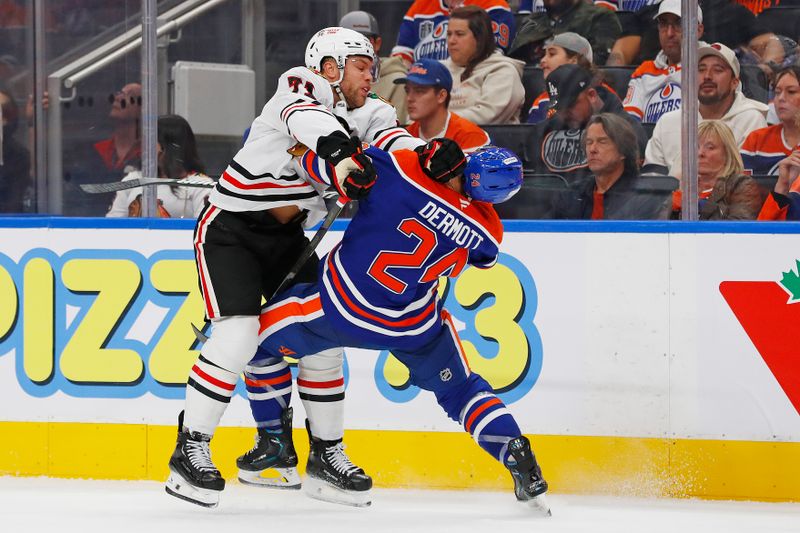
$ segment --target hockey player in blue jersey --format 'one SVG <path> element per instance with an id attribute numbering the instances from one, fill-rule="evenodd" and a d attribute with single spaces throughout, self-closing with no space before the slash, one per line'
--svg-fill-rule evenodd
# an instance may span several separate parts
<path id="1" fill-rule="evenodd" d="M 520 160 L 508 150 L 491 147 L 475 153 L 467 161 L 455 142 L 440 138 L 419 149 L 388 153 L 372 147 L 365 150 L 379 176 L 368 197 L 360 199 L 358 214 L 351 220 L 342 240 L 320 263 L 320 282 L 298 284 L 271 300 L 260 316 L 259 350 L 251 363 L 267 369 L 273 362 L 278 369 L 288 349 L 298 358 L 341 346 L 388 350 L 409 369 L 412 383 L 432 392 L 449 417 L 461 424 L 484 450 L 507 467 L 513 476 L 516 498 L 549 515 L 544 496 L 547 486 L 528 441 L 505 406 L 482 377 L 471 371 L 452 321 L 437 293 L 439 276 L 457 276 L 468 264 L 485 269 L 497 262 L 503 227 L 491 204 L 505 201 L 521 187 L 522 175 Z M 256 421 L 279 418 L 291 396 L 290 386 L 263 399 L 250 400 Z M 332 489 L 307 477 L 306 490 L 323 492 Z M 320 161 L 309 161 L 316 175 L 330 170 L 330 166 Z M 353 499 L 349 503 L 357 506 L 369 504 Z"/>

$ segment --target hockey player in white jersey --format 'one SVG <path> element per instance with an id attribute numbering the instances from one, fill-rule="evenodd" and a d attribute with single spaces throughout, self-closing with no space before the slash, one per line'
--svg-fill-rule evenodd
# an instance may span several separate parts
<path id="1" fill-rule="evenodd" d="M 227 167 L 209 198 L 209 205 L 199 216 L 194 235 L 197 269 L 207 317 L 214 328 L 187 380 L 185 409 L 179 416 L 177 445 L 169 461 L 170 475 L 166 487 L 167 493 L 203 506 L 215 507 L 226 483 L 211 460 L 209 443 L 234 391 L 239 376 L 257 349 L 261 298 L 271 296 L 307 243 L 302 227 L 313 225 L 325 215 L 325 205 L 317 190 L 298 173 L 297 152 L 308 146 L 335 168 L 334 187 L 344 199 L 357 199 L 368 194 L 376 178 L 371 162 L 361 151 L 361 143 L 350 134 L 360 134 L 363 139 L 385 149 L 416 146 L 422 144 L 396 126 L 396 118 L 369 95 L 376 58 L 369 40 L 356 32 L 342 28 L 326 28 L 313 36 L 306 49 L 306 66 L 292 68 L 279 77 L 277 90 L 252 125 L 248 139 Z M 372 480 L 345 455 L 341 444 L 343 387 L 318 394 L 308 412 L 312 454 L 319 454 L 324 471 L 308 472 L 332 480 L 342 491 L 369 491 Z M 297 462 L 291 440 L 291 411 L 285 412 L 282 420 L 269 422 L 259 429 L 259 441 L 262 436 L 282 449 L 288 476 L 287 485 L 298 485 L 294 468 Z M 341 349 L 309 358 L 311 363 L 300 366 L 300 377 L 314 389 L 331 382 L 330 376 L 341 375 Z M 295 282 L 315 280 L 318 258 L 314 257 L 296 275 Z M 257 387 L 266 384 L 257 373 L 265 369 L 247 369 L 246 378 Z M 351 111 L 366 107 L 362 118 Z M 288 367 L 278 372 L 285 377 Z"/>

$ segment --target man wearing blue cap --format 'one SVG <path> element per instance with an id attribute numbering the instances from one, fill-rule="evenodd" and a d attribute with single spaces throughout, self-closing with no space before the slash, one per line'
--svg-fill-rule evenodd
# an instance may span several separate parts
<path id="1" fill-rule="evenodd" d="M 450 72 L 442 63 L 433 59 L 423 58 L 412 64 L 406 77 L 397 79 L 395 83 L 405 85 L 408 115 L 413 122 L 406 127 L 410 134 L 427 141 L 436 138 L 445 137 L 454 140 L 464 152 L 470 152 L 491 143 L 487 133 L 474 123 L 453 113 L 448 111 L 452 86 L 452 78 Z"/>

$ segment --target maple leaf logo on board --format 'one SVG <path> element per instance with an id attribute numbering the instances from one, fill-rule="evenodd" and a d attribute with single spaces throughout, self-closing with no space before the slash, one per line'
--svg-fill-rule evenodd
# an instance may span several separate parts
<path id="1" fill-rule="evenodd" d="M 797 272 L 791 270 L 784 272 L 780 282 L 768 281 L 726 281 L 721 283 L 719 287 L 720 292 L 766 364 L 796 410 L 800 415 L 800 344 L 794 339 L 800 319 L 800 260 L 796 260 Z"/>

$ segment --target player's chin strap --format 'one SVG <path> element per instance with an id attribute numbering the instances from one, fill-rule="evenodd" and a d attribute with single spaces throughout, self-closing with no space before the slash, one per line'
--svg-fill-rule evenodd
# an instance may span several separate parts
<path id="1" fill-rule="evenodd" d="M 267 300 L 267 305 L 272 298 L 284 290 L 291 282 L 307 261 L 314 253 L 317 247 L 335 220 L 336 220 L 346 204 L 346 201 L 339 197 L 334 205 L 329 211 L 325 219 L 283 280 L 279 286 Z M 197 340 L 202 343 L 208 342 L 208 337 L 198 328 L 194 324 L 190 324 Z"/>
<path id="2" fill-rule="evenodd" d="M 347 115 L 348 109 L 346 100 L 339 83 L 330 85 L 338 97 L 338 102 L 334 106 L 333 110 L 333 114 L 343 119 L 347 120 Z"/>

